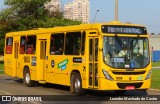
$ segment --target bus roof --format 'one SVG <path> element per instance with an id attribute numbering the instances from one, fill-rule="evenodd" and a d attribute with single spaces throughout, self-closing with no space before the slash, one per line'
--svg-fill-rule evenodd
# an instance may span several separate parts
<path id="1" fill-rule="evenodd" d="M 136 24 L 124 23 L 122 23 L 118 21 L 112 21 L 110 22 L 102 23 L 86 24 L 75 25 L 69 26 L 58 27 L 48 28 L 36 28 L 31 30 L 23 31 L 11 32 L 6 34 L 7 36 L 16 35 L 14 36 L 19 35 L 27 35 L 31 34 L 30 35 L 36 34 L 40 34 L 47 33 L 45 34 L 50 33 L 55 33 L 64 32 L 71 31 L 75 32 L 73 31 L 84 30 L 97 29 L 101 29 L 101 26 L 104 25 L 116 25 L 131 26 L 137 26 L 144 27 L 144 26 Z"/>

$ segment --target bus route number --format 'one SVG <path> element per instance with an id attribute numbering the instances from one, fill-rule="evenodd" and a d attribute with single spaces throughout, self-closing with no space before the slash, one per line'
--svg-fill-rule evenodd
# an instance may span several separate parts
<path id="1" fill-rule="evenodd" d="M 26 63 L 30 63 L 30 57 L 29 56 L 25 56 L 24 59 L 25 64 Z"/>

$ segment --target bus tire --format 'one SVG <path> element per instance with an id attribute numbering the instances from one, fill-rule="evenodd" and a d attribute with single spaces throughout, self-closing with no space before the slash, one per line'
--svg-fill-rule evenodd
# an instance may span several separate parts
<path id="1" fill-rule="evenodd" d="M 116 95 L 124 95 L 126 91 L 127 90 L 115 90 Z"/>
<path id="2" fill-rule="evenodd" d="M 73 94 L 75 93 L 74 88 L 73 80 L 75 75 L 75 73 L 72 73 L 70 79 L 70 93 Z"/>
<path id="3" fill-rule="evenodd" d="M 27 87 L 31 87 L 35 85 L 35 81 L 31 80 L 30 72 L 27 68 L 25 71 L 24 69 L 24 77 L 23 81 L 24 79 L 24 83 Z"/>
<path id="4" fill-rule="evenodd" d="M 86 90 L 82 89 L 82 80 L 80 74 L 76 73 L 77 74 L 73 74 L 73 91 L 76 93 L 74 94 L 80 96 L 81 95 L 85 95 L 85 91 Z"/>

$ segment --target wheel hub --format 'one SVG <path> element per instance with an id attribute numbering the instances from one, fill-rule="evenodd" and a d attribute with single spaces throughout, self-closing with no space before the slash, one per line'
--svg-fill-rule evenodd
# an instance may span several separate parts
<path id="1" fill-rule="evenodd" d="M 25 80 L 26 78 L 26 83 L 29 83 L 30 81 L 30 76 L 28 72 L 26 75 L 26 76 Z"/>
<path id="2" fill-rule="evenodd" d="M 76 79 L 75 84 L 75 90 L 79 90 L 80 88 L 80 84 L 81 86 L 80 81 L 79 79 Z"/>

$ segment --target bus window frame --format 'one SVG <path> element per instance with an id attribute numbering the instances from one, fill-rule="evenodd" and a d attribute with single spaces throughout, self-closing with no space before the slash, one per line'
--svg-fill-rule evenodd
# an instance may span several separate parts
<path id="1" fill-rule="evenodd" d="M 86 38 L 86 31 L 82 31 L 84 32 L 81 32 L 81 55 L 84 55 L 85 54 L 85 50 Z"/>
<path id="2" fill-rule="evenodd" d="M 64 46 L 65 46 L 64 53 L 65 55 L 76 55 L 76 56 L 80 56 L 81 55 L 81 47 L 82 47 L 82 32 L 81 31 L 66 32 L 66 34 L 65 34 L 65 42 L 64 43 L 65 45 Z M 66 54 L 66 51 L 67 49 L 66 48 L 67 45 L 66 45 L 66 41 L 67 41 L 67 35 L 74 35 L 75 37 L 76 35 L 80 35 L 79 37 L 80 37 L 80 47 L 79 47 L 80 52 L 78 54 L 76 54 L 76 51 L 75 54 L 70 54 L 70 53 L 69 54 L 68 53 Z M 80 34 L 76 34 L 76 33 L 80 33 Z M 75 45 L 75 43 L 71 43 Z M 76 44 L 79 44 L 78 42 Z M 74 38 L 72 38 L 73 40 Z M 72 34 L 73 33 L 73 34 Z M 71 36 L 70 36 L 71 37 Z M 74 47 L 73 47 L 74 48 Z M 75 50 L 74 51 L 75 51 Z M 74 52 L 73 53 L 74 53 Z"/>
<path id="3" fill-rule="evenodd" d="M 50 43 L 49 54 L 51 55 L 63 55 L 64 54 L 64 50 L 65 46 L 64 48 L 65 38 L 65 33 L 55 33 L 53 34 L 51 34 L 50 37 Z M 63 40 L 62 38 L 63 42 L 61 45 L 62 45 L 61 49 L 62 47 L 62 52 L 61 53 L 59 52 L 60 46 L 57 51 L 57 54 L 55 50 L 55 53 L 52 54 L 51 51 L 52 51 L 51 48 L 53 46 L 54 47 L 52 44 L 51 46 L 52 38 L 53 36 L 55 39 L 54 35 L 56 36 L 60 35 L 64 35 L 62 36 Z"/>
<path id="4" fill-rule="evenodd" d="M 20 45 L 19 52 L 20 54 L 24 54 L 26 53 L 27 40 L 27 37 L 25 36 L 21 36 L 20 39 Z M 21 45 L 22 41 L 22 37 L 26 38 L 25 39 L 24 49 L 23 53 L 21 51 L 22 43 Z"/>
<path id="5" fill-rule="evenodd" d="M 6 45 L 5 54 L 12 54 L 13 48 L 13 37 L 7 37 L 6 40 Z M 12 39 L 11 42 L 12 43 L 8 45 L 9 41 L 8 39 L 12 38 L 10 39 Z M 8 53 L 8 51 L 9 51 L 9 52 Z"/>
<path id="6" fill-rule="evenodd" d="M 36 50 L 37 40 L 37 35 L 35 34 L 33 35 L 27 35 L 26 38 L 26 47 L 25 54 L 30 55 L 35 55 L 36 54 Z M 32 49 L 34 49 L 32 53 L 27 53 L 27 50 L 29 45 L 33 45 Z M 32 40 L 31 44 L 30 42 L 27 41 L 29 41 L 28 37 L 35 37 L 35 41 Z M 29 44 L 28 45 L 28 43 L 29 43 Z"/>

